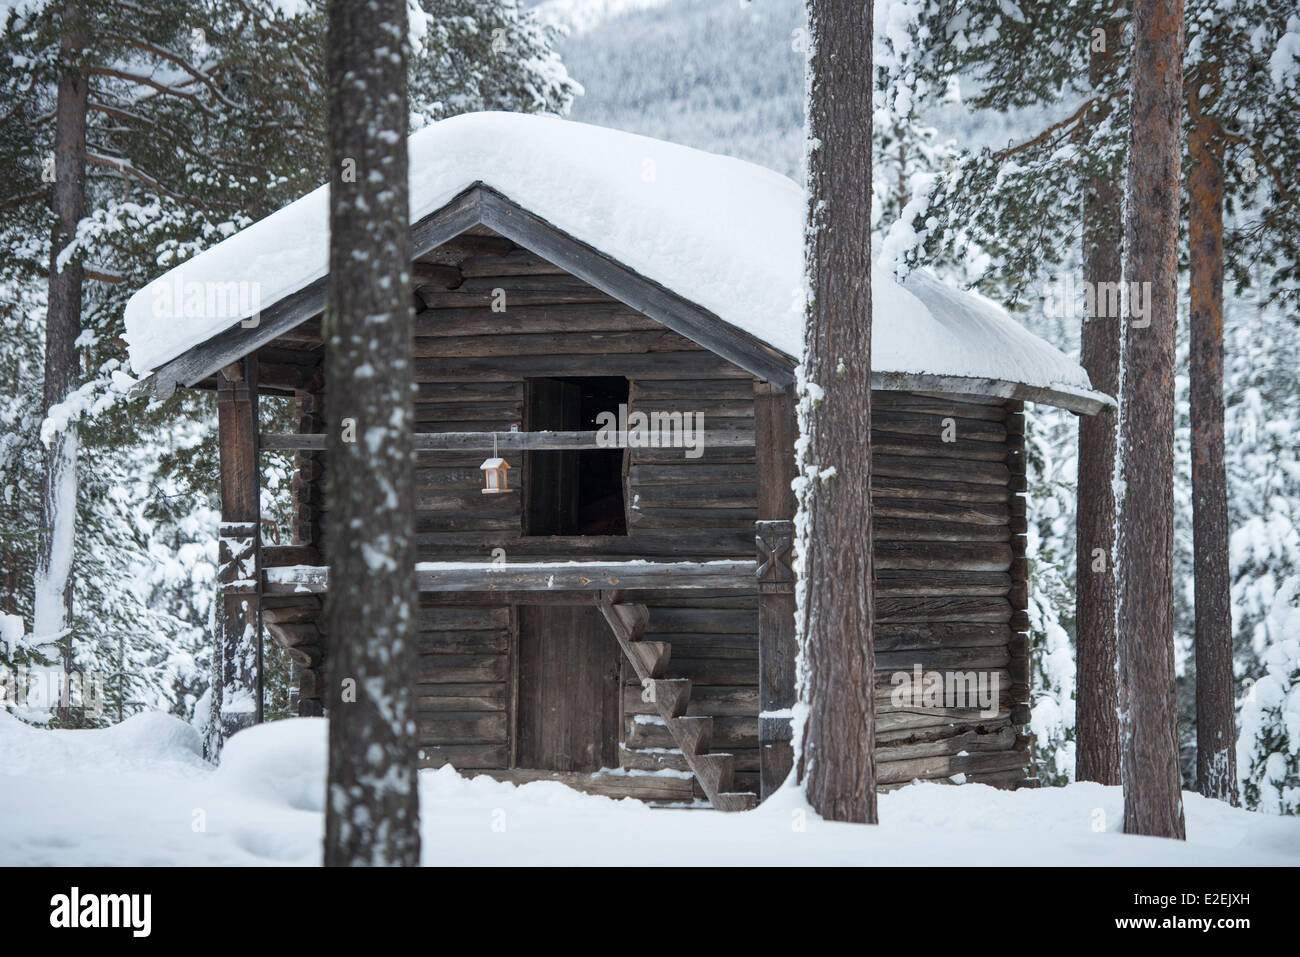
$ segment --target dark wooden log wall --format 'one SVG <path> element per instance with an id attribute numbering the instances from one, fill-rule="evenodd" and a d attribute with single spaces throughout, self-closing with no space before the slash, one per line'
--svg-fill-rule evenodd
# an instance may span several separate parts
<path id="1" fill-rule="evenodd" d="M 878 770 L 883 787 L 965 773 L 965 779 L 1010 787 L 1026 779 L 1030 741 L 1022 734 L 1028 681 L 1022 417 L 1018 402 L 879 391 L 873 398 L 877 587 Z M 425 258 L 443 269 L 418 272 L 416 429 L 421 432 L 505 430 L 523 424 L 525 377 L 626 375 L 634 411 L 702 411 L 706 429 L 754 429 L 754 381 L 752 376 L 499 237 L 464 236 Z M 753 558 L 759 492 L 754 447 L 707 449 L 699 459 L 686 459 L 682 449 L 630 449 L 625 456 L 627 536 L 528 538 L 522 536 L 523 461 L 513 461 L 508 495 L 483 495 L 480 453 L 418 453 L 417 541 L 420 561 Z M 452 603 L 443 595 L 422 595 L 419 714 L 424 764 L 486 770 L 512 767 L 517 743 L 518 609 L 494 594 Z M 759 791 L 758 595 L 629 591 L 626 598 L 650 607 L 647 639 L 672 641 L 670 675 L 694 681 L 689 713 L 714 715 L 713 748 L 736 754 L 736 789 Z M 997 671 L 1002 695 L 996 717 L 892 707 L 890 676 L 918 664 L 925 670 Z M 649 749 L 672 746 L 626 667 L 620 757 L 626 768 L 675 767 L 671 757 Z M 323 455 L 299 454 L 298 547 L 267 556 L 267 564 L 311 561 L 329 520 L 320 509 Z M 303 681 L 301 713 L 318 713 L 325 638 L 296 619 Z M 322 396 L 309 370 L 296 378 L 305 431 L 312 431 Z M 311 602 L 291 597 L 269 600 L 292 608 L 267 615 L 306 619 Z M 277 339 L 276 348 L 311 349 L 311 327 L 300 327 L 291 346 Z M 286 627 L 273 621 L 271 630 L 281 641 Z"/>

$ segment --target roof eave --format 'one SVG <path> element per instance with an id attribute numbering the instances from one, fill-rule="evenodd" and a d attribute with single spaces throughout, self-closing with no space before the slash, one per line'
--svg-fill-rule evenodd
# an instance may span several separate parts
<path id="1" fill-rule="evenodd" d="M 477 181 L 449 202 L 412 226 L 413 255 L 418 258 L 476 225 L 484 225 L 563 268 L 579 278 L 760 378 L 785 389 L 794 385 L 796 359 L 611 258 L 528 211 L 488 185 Z M 324 310 L 327 277 L 323 276 L 263 309 L 255 326 L 238 322 L 163 364 L 138 383 L 133 393 L 165 399 L 178 385 L 191 386 L 233 361 L 248 354 Z"/>

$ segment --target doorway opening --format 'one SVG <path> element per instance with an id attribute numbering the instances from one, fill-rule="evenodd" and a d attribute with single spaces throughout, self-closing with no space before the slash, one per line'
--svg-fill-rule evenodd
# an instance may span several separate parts
<path id="1" fill-rule="evenodd" d="M 531 451 L 524 454 L 524 534 L 528 536 L 598 536 L 627 534 L 623 448 L 589 450 Z M 618 414 L 620 405 L 628 402 L 629 384 L 625 377 L 565 377 L 526 379 L 526 430 L 531 431 L 597 431 L 597 416 L 604 411 Z"/>

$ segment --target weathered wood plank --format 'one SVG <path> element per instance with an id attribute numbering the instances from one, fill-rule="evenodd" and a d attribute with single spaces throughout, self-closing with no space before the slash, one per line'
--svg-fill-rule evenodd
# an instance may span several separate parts
<path id="1" fill-rule="evenodd" d="M 962 417 L 960 409 L 956 408 L 946 415 L 927 415 L 885 410 L 873 410 L 871 427 L 873 435 L 895 434 L 910 437 L 915 436 L 943 442 L 945 435 L 951 435 L 954 440 L 1005 443 L 1008 431 L 1002 422 Z"/>
<path id="2" fill-rule="evenodd" d="M 1005 502 L 1009 472 L 1004 464 L 978 462 L 958 463 L 951 462 L 935 463 L 931 469 L 931 459 L 916 459 L 905 468 L 892 468 L 888 456 L 873 457 L 873 474 L 872 485 L 873 497 L 928 500 L 933 501 L 996 503 Z M 885 471 L 874 472 L 877 460 L 882 462 Z M 931 478 L 932 475 L 964 476 L 964 478 Z"/>
<path id="3" fill-rule="evenodd" d="M 758 622 L 760 712 L 764 714 L 757 727 L 760 762 L 760 800 L 777 790 L 793 768 L 792 725 L 784 715 L 796 702 L 795 663 L 798 652 L 794 628 L 795 603 L 792 561 L 793 525 L 796 503 L 792 482 L 796 474 L 795 446 L 798 434 L 793 391 L 777 389 L 766 383 L 756 383 L 754 393 L 755 443 L 758 478 L 756 542 L 760 564 L 760 592 Z"/>
<path id="4" fill-rule="evenodd" d="M 931 415 L 942 417 L 958 414 L 963 418 L 1002 422 L 1007 413 L 1003 406 L 996 404 L 973 404 L 965 401 L 957 402 L 950 398 L 905 392 L 873 390 L 872 400 L 873 410 L 906 411 L 914 414 Z"/>
<path id="5" fill-rule="evenodd" d="M 876 620 L 882 624 L 895 624 L 907 622 L 958 621 L 963 622 L 1009 622 L 1012 614 L 1012 605 L 1004 598 L 973 598 L 944 596 L 937 598 L 881 598 L 876 600 Z"/>
<path id="6" fill-rule="evenodd" d="M 992 442 L 972 441 L 961 439 L 945 443 L 937 437 L 933 439 L 915 435 L 905 436 L 887 433 L 873 433 L 872 440 L 873 455 L 878 451 L 881 456 L 923 457 L 954 460 L 970 460 L 994 462 L 1004 461 L 1006 452 L 1005 444 Z"/>
<path id="7" fill-rule="evenodd" d="M 876 568 L 881 569 L 916 569 L 994 571 L 1005 571 L 1010 567 L 1012 556 L 1011 545 L 995 543 L 913 543 L 881 541 L 875 544 Z"/>
<path id="8" fill-rule="evenodd" d="M 421 743 L 418 759 L 420 768 L 438 768 L 450 763 L 458 769 L 504 769 L 509 759 L 508 745 L 499 744 L 451 745 L 430 741 Z"/>
<path id="9" fill-rule="evenodd" d="M 416 568 L 417 586 L 421 592 L 507 591 L 512 592 L 563 590 L 593 591 L 640 588 L 667 589 L 732 589 L 751 591 L 755 589 L 755 562 L 719 560 L 710 562 L 641 562 L 619 563 L 580 562 L 496 563 L 419 563 Z M 328 591 L 328 568 L 324 566 L 289 566 L 266 570 L 266 589 L 268 594 L 309 594 Z"/>
<path id="10" fill-rule="evenodd" d="M 742 715 L 757 717 L 759 709 L 758 688 L 754 686 L 691 686 L 691 699 L 685 712 L 689 715 L 701 715 L 724 716 Z M 624 709 L 627 714 L 656 714 L 655 704 L 644 702 L 639 683 L 634 682 L 626 685 L 623 691 Z"/>
<path id="11" fill-rule="evenodd" d="M 509 627 L 509 610 L 505 607 L 468 607 L 437 604 L 438 599 L 422 595 L 421 606 L 417 613 L 417 628 L 421 631 L 503 630 Z"/>
<path id="12" fill-rule="evenodd" d="M 724 530 L 741 530 L 751 527 L 756 519 L 756 510 L 752 508 L 703 508 L 699 509 L 643 508 L 637 507 L 631 511 L 631 524 L 634 529 L 705 528 Z"/>
<path id="13" fill-rule="evenodd" d="M 530 769 L 515 768 L 503 770 L 488 770 L 480 772 L 497 780 L 518 784 L 540 781 L 556 781 L 581 792 L 615 798 L 634 798 L 645 801 L 691 802 L 693 795 L 693 785 L 691 776 L 652 774 L 623 775 L 594 773 L 570 773 Z"/>
<path id="14" fill-rule="evenodd" d="M 426 381 L 463 379 L 481 377 L 485 379 L 511 380 L 529 377 L 590 376 L 595 364 L 590 356 L 556 355 L 425 358 L 415 360 L 417 378 Z M 598 367 L 602 374 L 644 379 L 696 377 L 703 378 L 749 378 L 750 374 L 743 369 L 712 353 L 700 351 L 626 354 L 601 354 Z"/>
<path id="15" fill-rule="evenodd" d="M 261 612 L 262 573 L 260 553 L 260 499 L 258 459 L 258 384 L 256 359 L 247 358 L 221 371 L 217 398 L 221 517 L 219 545 L 217 628 L 219 685 L 214 692 L 222 744 L 240 729 L 262 721 L 262 645 Z"/>
<path id="16" fill-rule="evenodd" d="M 958 521 L 930 521 L 913 518 L 898 518 L 882 516 L 873 520 L 873 534 L 877 542 L 1009 542 L 1011 534 L 1010 528 L 1005 524 L 970 523 Z"/>
<path id="17" fill-rule="evenodd" d="M 450 684 L 500 682 L 507 680 L 507 658 L 502 655 L 440 655 L 421 655 L 418 662 L 416 680 L 417 684 Z"/>
<path id="18" fill-rule="evenodd" d="M 449 560 L 464 559 L 468 550 L 489 559 L 494 548 L 503 548 L 510 559 L 525 558 L 536 560 L 619 560 L 629 558 L 655 559 L 688 556 L 701 559 L 728 557 L 748 557 L 753 551 L 753 529 L 696 529 L 667 531 L 640 530 L 633 536 L 559 536 L 540 538 L 520 537 L 516 528 L 513 535 L 486 530 L 420 534 L 416 536 L 421 560 L 432 560 L 427 557 L 433 551 Z"/>
<path id="19" fill-rule="evenodd" d="M 447 744 L 495 743 L 505 741 L 507 724 L 505 712 L 417 712 L 416 719 L 418 733 L 421 739 L 428 739 Z"/>
<path id="20" fill-rule="evenodd" d="M 491 631 L 483 630 L 458 632 L 450 631 L 442 631 L 423 633 L 418 636 L 417 645 L 420 654 L 504 654 L 508 651 L 507 631 Z"/>
<path id="21" fill-rule="evenodd" d="M 609 447 L 596 431 L 566 432 L 487 432 L 442 432 L 416 433 L 414 439 L 417 452 L 448 451 L 498 451 L 600 449 Z M 326 436 L 319 434 L 282 434 L 262 433 L 261 437 L 263 448 L 290 450 L 323 450 Z M 730 448 L 747 448 L 753 445 L 753 433 L 731 430 L 707 430 L 697 436 L 700 446 Z M 675 447 L 663 449 L 683 456 L 687 449 Z"/>
<path id="22" fill-rule="evenodd" d="M 489 357 L 563 354 L 572 356 L 583 355 L 597 357 L 612 353 L 624 355 L 689 352 L 696 347 L 682 336 L 663 328 L 638 331 L 566 333 L 553 332 L 499 333 L 485 327 L 480 335 L 421 337 L 414 341 L 414 355 L 418 358 Z M 599 365 L 602 360 L 592 358 L 588 365 Z"/>
<path id="23" fill-rule="evenodd" d="M 875 496 L 872 500 L 873 518 L 877 520 L 898 519 L 968 523 L 990 526 L 1006 526 L 1010 516 L 1008 505 L 998 502 L 948 502 Z"/>
<path id="24" fill-rule="evenodd" d="M 756 490 L 757 466 L 752 463 L 717 464 L 705 463 L 700 460 L 683 459 L 680 463 L 661 465 L 632 465 L 629 472 L 629 481 L 634 488 L 641 489 L 650 486 L 680 486 L 695 484 L 753 486 Z"/>
<path id="25" fill-rule="evenodd" d="M 716 717 L 713 721 L 711 745 L 715 751 L 727 752 L 734 748 L 756 748 L 758 740 L 758 718 L 754 716 L 732 715 Z M 633 715 L 627 722 L 627 747 L 632 748 L 674 748 L 678 746 L 664 724 L 639 722 Z"/>
<path id="26" fill-rule="evenodd" d="M 634 487 L 634 505 L 641 509 L 675 508 L 680 509 L 729 509 L 740 508 L 755 510 L 757 505 L 757 483 L 742 484 L 716 484 Z"/>
<path id="27" fill-rule="evenodd" d="M 875 594 L 877 598 L 918 597 L 922 596 L 979 597 L 1007 596 L 1012 585 L 1012 576 L 1004 572 L 988 572 L 936 571 L 919 572 L 907 570 L 888 569 L 877 572 Z"/>
<path id="28" fill-rule="evenodd" d="M 917 778 L 927 779 L 945 777 L 968 772 L 1006 771 L 1028 767 L 1029 762 L 1027 753 L 1015 751 L 995 751 L 962 755 L 947 755 L 899 760 L 886 760 L 882 753 L 877 766 L 879 784 L 901 783 Z"/>
<path id="29" fill-rule="evenodd" d="M 424 298 L 427 310 L 455 307 L 491 307 L 495 301 L 503 306 L 507 313 L 513 306 L 535 306 L 577 303 L 611 303 L 618 301 L 574 275 L 563 273 L 550 275 L 528 275 L 477 277 L 465 277 L 455 289 L 432 289 Z"/>
<path id="30" fill-rule="evenodd" d="M 512 335 L 546 333 L 596 333 L 651 332 L 664 329 L 663 325 L 618 302 L 593 303 L 569 303 L 562 306 L 527 306 L 512 304 L 503 312 L 495 312 L 481 306 L 458 308 L 439 308 L 417 313 L 415 320 L 416 338 L 441 338 L 450 335 Z"/>
<path id="31" fill-rule="evenodd" d="M 702 396 L 720 400 L 736 400 L 752 403 L 753 385 L 749 379 L 722 378 L 709 380 L 692 379 L 654 379 L 634 380 L 631 385 L 630 401 L 636 403 L 644 401 L 660 401 L 664 402 L 685 400 L 692 401 Z"/>

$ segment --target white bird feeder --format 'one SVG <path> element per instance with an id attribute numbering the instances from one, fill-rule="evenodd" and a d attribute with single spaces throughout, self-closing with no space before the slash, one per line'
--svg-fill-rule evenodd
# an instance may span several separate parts
<path id="1" fill-rule="evenodd" d="M 497 441 L 494 433 L 494 456 L 484 461 L 480 467 L 484 473 L 485 487 L 481 490 L 483 494 L 496 494 L 508 492 L 507 471 L 510 467 L 504 459 L 497 456 Z"/>

